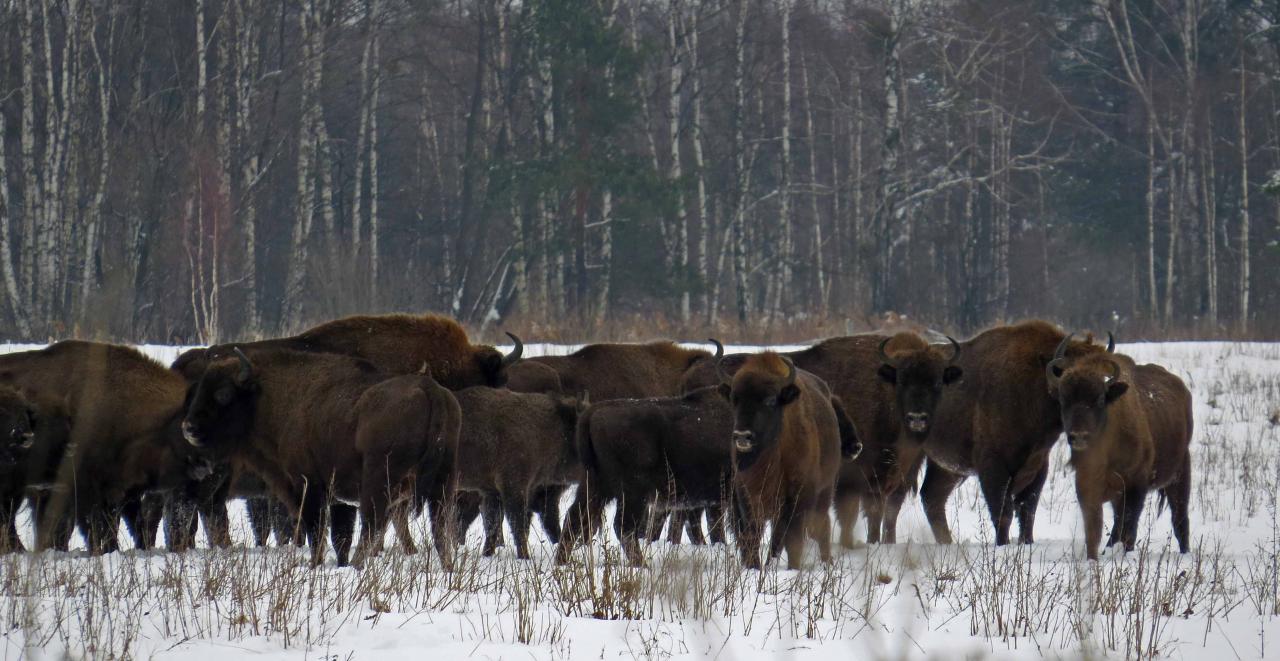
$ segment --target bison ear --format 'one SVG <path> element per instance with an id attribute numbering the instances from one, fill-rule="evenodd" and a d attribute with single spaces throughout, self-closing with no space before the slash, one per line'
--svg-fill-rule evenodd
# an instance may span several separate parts
<path id="1" fill-rule="evenodd" d="M 952 365 L 945 368 L 943 374 L 943 381 L 944 385 L 949 385 L 960 382 L 963 377 L 963 369 L 957 366 Z"/>
<path id="2" fill-rule="evenodd" d="M 881 364 L 877 371 L 880 378 L 885 382 L 891 385 L 896 385 L 896 368 L 888 364 Z"/>
<path id="3" fill-rule="evenodd" d="M 503 359 L 501 353 L 495 350 L 489 350 L 477 356 L 481 371 L 483 374 L 487 385 L 491 387 L 501 387 L 505 385 L 505 378 Z"/>
<path id="4" fill-rule="evenodd" d="M 1128 390 L 1129 386 L 1125 381 L 1115 381 L 1107 385 L 1105 397 L 1108 404 L 1114 402 Z"/>
<path id="5" fill-rule="evenodd" d="M 800 394 L 800 388 L 794 384 L 789 384 L 781 388 L 777 396 L 777 402 L 779 406 L 788 404 L 796 400 Z"/>
<path id="6" fill-rule="evenodd" d="M 720 383 L 717 388 L 717 392 L 723 397 L 727 400 L 731 399 L 731 386 L 727 383 Z"/>

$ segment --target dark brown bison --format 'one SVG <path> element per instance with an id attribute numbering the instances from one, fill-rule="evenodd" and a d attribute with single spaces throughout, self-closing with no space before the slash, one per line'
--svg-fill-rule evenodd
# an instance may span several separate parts
<path id="1" fill-rule="evenodd" d="M 291 337 L 234 344 L 225 344 L 186 352 L 171 366 L 189 379 L 200 378 L 203 362 L 232 357 L 232 349 L 287 349 L 296 351 L 340 354 L 364 359 L 385 373 L 401 375 L 429 372 L 438 383 L 451 390 L 480 385 L 500 387 L 506 383 L 508 368 L 521 359 L 523 345 L 517 336 L 507 333 L 516 344 L 511 354 L 504 356 L 492 346 L 471 344 L 464 329 L 453 319 L 435 315 L 386 314 L 348 317 L 325 323 Z"/>
<path id="2" fill-rule="evenodd" d="M 483 553 L 491 556 L 500 540 L 503 513 L 510 524 L 519 558 L 528 558 L 528 535 L 531 518 L 529 502 L 541 487 L 578 483 L 582 470 L 574 446 L 574 435 L 578 414 L 578 400 L 554 395 L 512 392 L 508 390 L 478 387 L 465 389 L 455 393 L 463 418 L 458 445 L 456 467 L 458 489 L 482 494 L 485 511 L 486 540 Z"/>
<path id="3" fill-rule="evenodd" d="M 415 483 L 433 483 L 432 504 L 445 502 L 461 418 L 455 398 L 428 375 L 390 377 L 365 361 L 342 355 L 259 348 L 252 350 L 252 358 L 237 350 L 235 358 L 211 361 L 200 379 L 191 389 L 181 432 L 190 444 L 259 474 L 291 509 L 297 512 L 311 548 L 313 565 L 324 561 L 324 513 L 333 500 L 358 501 L 364 524 L 355 564 L 378 552 L 395 503 L 410 500 Z M 442 507 L 432 511 L 437 548 L 446 567 L 452 562 Z M 346 564 L 349 539 L 337 544 L 338 563 Z M 335 519 L 347 511 L 333 509 L 335 529 L 351 523 Z M 439 476 L 433 482 L 422 476 Z"/>
<path id="4" fill-rule="evenodd" d="M 66 530 L 71 511 L 92 552 L 115 551 L 119 518 L 124 513 L 137 542 L 144 547 L 148 540 L 138 532 L 147 526 L 138 521 L 144 492 L 171 489 L 183 480 L 188 457 L 170 441 L 179 418 L 186 385 L 182 378 L 136 350 L 128 347 L 81 341 L 63 341 L 40 350 L 0 356 L 0 381 L 18 388 L 37 401 L 59 402 L 64 408 L 71 432 L 65 453 L 57 459 L 58 471 L 39 507 L 37 526 L 38 546 L 65 548 L 65 538 L 57 531 Z"/>
<path id="5" fill-rule="evenodd" d="M 672 342 L 659 341 L 643 344 L 603 343 L 587 345 L 571 354 L 563 356 L 541 356 L 524 359 L 509 369 L 508 388 L 518 392 L 557 392 L 572 396 L 587 396 L 593 403 L 619 399 L 675 396 L 681 394 L 681 385 L 684 373 L 695 364 L 709 362 L 711 354 L 705 350 L 684 348 Z M 536 507 L 549 539 L 554 543 L 559 540 L 559 500 L 563 489 L 551 488 L 535 497 Z M 694 542 L 703 541 L 700 527 L 688 526 L 688 532 Z M 678 537 L 679 529 L 673 521 L 673 534 Z"/>
<path id="6" fill-rule="evenodd" d="M 1084 518 L 1086 556 L 1096 560 L 1101 536 L 1104 503 L 1111 503 L 1114 522 L 1108 545 L 1122 541 L 1126 550 L 1134 549 L 1138 526 L 1147 493 L 1157 489 L 1170 506 L 1174 534 L 1182 554 L 1188 552 L 1189 532 L 1188 508 L 1191 484 L 1190 443 L 1193 427 L 1191 394 L 1180 379 L 1157 365 L 1136 365 L 1127 355 L 1094 353 L 1073 360 L 1059 354 L 1049 365 L 1047 377 L 1052 391 L 1056 392 L 1076 476 L 1076 493 Z M 1059 348 L 1065 351 L 1069 338 Z"/>
<path id="7" fill-rule="evenodd" d="M 946 502 L 956 485 L 968 475 L 977 475 L 992 519 L 997 545 L 1007 544 L 1013 516 L 1018 517 L 1020 542 L 1033 542 L 1034 519 L 1039 497 L 1048 473 L 1050 449 L 1063 430 L 1057 401 L 1050 394 L 1045 371 L 1067 334 L 1045 321 L 1032 321 L 990 329 L 961 344 L 956 365 L 963 370 L 964 380 L 951 388 L 938 405 L 923 445 L 929 461 L 921 492 L 922 503 L 937 542 L 950 543 L 952 539 L 945 515 Z M 1089 342 L 1071 342 L 1060 352 L 1072 359 L 1105 350 Z M 1114 341 L 1105 351 L 1114 351 Z"/>
<path id="8" fill-rule="evenodd" d="M 578 491 L 582 494 L 570 511 L 556 560 L 566 562 L 573 547 L 588 538 L 599 524 L 605 504 L 617 503 L 615 515 L 619 537 L 629 562 L 636 565 L 643 564 L 638 538 L 651 505 L 660 504 L 659 508 L 707 508 L 716 512 L 727 500 L 732 471 L 732 409 L 720 386 L 709 386 L 675 397 L 613 400 L 594 404 L 579 418 L 576 444 L 587 474 Z"/>
<path id="9" fill-rule="evenodd" d="M 24 549 L 18 534 L 16 523 L 17 513 L 30 488 L 37 494 L 39 488 L 49 488 L 55 479 L 70 432 L 69 420 L 55 400 L 38 404 L 33 398 L 9 386 L 0 386 L 0 527 L 0 551 L 20 551 Z M 46 502 L 36 495 L 32 500 L 34 505 Z"/>
<path id="10" fill-rule="evenodd" d="M 841 463 L 841 439 L 839 423 L 824 384 L 817 377 L 797 369 L 793 363 L 773 352 L 750 355 L 734 376 L 730 390 L 733 419 L 732 441 L 735 466 L 734 490 L 739 548 L 744 565 L 753 569 L 761 567 L 759 549 L 765 523 L 772 523 L 772 537 L 767 555 L 775 559 L 785 546 L 789 569 L 799 569 L 806 530 L 818 543 L 822 561 L 830 561 L 831 528 L 829 511 L 832 505 L 836 476 Z"/>
<path id="11" fill-rule="evenodd" d="M 904 498 L 917 481 L 915 477 L 923 457 L 919 440 L 906 437 L 924 434 L 910 431 L 911 420 L 927 423 L 938 402 L 942 386 L 960 379 L 960 370 L 950 362 L 955 349 L 933 347 L 911 332 L 893 336 L 863 335 L 832 338 L 802 350 L 781 354 L 801 369 L 820 377 L 836 396 L 836 413 L 848 415 L 862 449 L 855 459 L 842 465 L 837 479 L 836 508 L 842 546 L 853 547 L 853 529 L 860 510 L 866 513 L 868 542 L 896 542 L 896 521 Z M 703 387 L 720 379 L 712 365 L 698 365 L 685 375 L 685 388 Z M 720 364 L 727 374 L 735 374 L 750 354 L 726 355 Z M 841 433 L 847 447 L 851 434 Z M 852 455 L 848 447 L 842 448 L 846 457 Z"/>

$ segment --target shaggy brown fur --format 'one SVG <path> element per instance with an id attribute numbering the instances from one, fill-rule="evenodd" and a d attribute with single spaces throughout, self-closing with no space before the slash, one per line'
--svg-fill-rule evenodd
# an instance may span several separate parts
<path id="1" fill-rule="evenodd" d="M 1104 503 L 1111 502 L 1114 523 L 1108 546 L 1122 540 L 1125 550 L 1133 550 L 1147 492 L 1155 489 L 1169 502 L 1174 533 L 1182 553 L 1188 552 L 1189 534 L 1188 508 L 1191 484 L 1190 443 L 1193 427 L 1191 394 L 1181 380 L 1158 365 L 1137 365 L 1125 355 L 1092 354 L 1076 360 L 1055 361 L 1049 378 L 1058 395 L 1065 429 L 1072 449 L 1071 463 L 1076 472 L 1076 490 L 1085 523 L 1085 546 L 1087 558 L 1096 560 L 1101 536 Z M 1054 372 L 1060 371 L 1060 376 L 1054 384 Z"/>
<path id="2" fill-rule="evenodd" d="M 187 456 L 171 440 L 184 397 L 185 383 L 181 377 L 132 348 L 84 341 L 63 341 L 41 350 L 0 356 L 0 382 L 17 386 L 39 401 L 63 402 L 71 429 L 69 450 L 61 460 L 53 491 L 41 508 L 38 525 L 39 547 L 64 547 L 65 541 L 57 531 L 65 528 L 65 519 L 72 510 L 92 552 L 113 552 L 117 547 L 116 535 L 121 511 L 135 515 L 143 492 L 171 489 L 185 478 Z M 144 542 L 137 520 L 129 520 L 137 541 Z"/>
<path id="3" fill-rule="evenodd" d="M 459 406 L 451 394 L 426 375 L 388 378 L 369 363 L 346 356 L 254 348 L 247 358 L 213 361 L 192 390 L 182 432 L 191 444 L 261 475 L 280 499 L 298 513 L 312 549 L 312 563 L 319 564 L 324 558 L 323 514 L 333 498 L 359 502 L 364 522 L 356 563 L 377 552 L 394 503 L 410 500 L 415 483 L 436 485 L 429 497 L 436 506 L 453 490 L 450 481 L 460 422 Z M 437 550 L 446 566 L 452 562 L 442 507 L 432 507 Z M 337 549 L 339 565 L 346 564 L 347 539 Z"/>
<path id="4" fill-rule="evenodd" d="M 455 393 L 463 415 L 457 462 L 458 489 L 484 494 L 486 537 L 484 556 L 492 555 L 500 539 L 504 511 L 512 530 L 519 559 L 527 559 L 531 499 L 542 487 L 578 483 L 582 470 L 574 448 L 574 432 L 578 415 L 578 400 L 555 395 L 516 393 L 505 390 L 479 387 L 465 389 Z"/>
<path id="5" fill-rule="evenodd" d="M 796 370 L 792 364 L 773 352 L 750 355 L 732 379 L 731 398 L 734 414 L 735 503 L 738 509 L 738 542 L 743 563 L 750 568 L 760 568 L 759 543 L 765 523 L 771 522 L 773 531 L 768 556 L 775 559 L 785 545 L 789 569 L 799 568 L 806 530 L 818 542 L 823 562 L 830 561 L 831 524 L 829 516 L 837 472 L 841 463 L 841 440 L 837 418 L 825 387 L 816 376 Z"/>

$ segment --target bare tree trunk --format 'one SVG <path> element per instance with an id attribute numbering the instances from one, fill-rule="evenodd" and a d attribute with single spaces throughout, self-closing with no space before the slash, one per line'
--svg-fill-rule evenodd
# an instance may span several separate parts
<path id="1" fill-rule="evenodd" d="M 668 81 L 668 107 L 667 111 L 670 159 L 668 175 L 671 182 L 680 182 L 683 176 L 681 155 L 680 90 L 684 81 L 683 64 L 677 34 L 677 25 L 680 15 L 680 0 L 670 0 L 668 4 L 667 43 L 671 63 Z M 680 308 L 682 321 L 686 323 L 691 319 L 690 255 L 688 217 L 683 190 L 676 198 L 678 235 Z"/>
<path id="2" fill-rule="evenodd" d="M 686 33 L 686 51 L 689 57 L 688 74 L 691 78 L 692 110 L 693 114 L 690 132 L 696 176 L 698 230 L 697 261 L 698 281 L 702 289 L 702 312 L 712 318 L 711 276 L 709 269 L 709 235 L 712 230 L 712 224 L 708 216 L 709 208 L 706 178 L 702 124 L 702 72 L 699 65 L 698 42 L 698 32 L 700 28 L 700 7 L 694 7 L 691 12 L 692 23 Z"/>
<path id="3" fill-rule="evenodd" d="M 92 202 L 89 207 L 84 235 L 84 250 L 82 267 L 80 301 L 81 323 L 87 323 L 88 303 L 96 281 L 96 265 L 99 246 L 99 230 L 109 174 L 111 149 L 110 140 L 110 104 L 111 74 L 102 57 L 96 38 L 96 33 L 91 23 L 88 33 L 98 75 L 100 161 L 97 184 Z M 108 19 L 113 24 L 108 29 L 109 39 L 114 37 L 114 15 Z M 112 42 L 108 40 L 107 49 L 110 54 Z M 6 253 L 5 258 L 7 264 L 8 257 Z"/>
<path id="4" fill-rule="evenodd" d="M 1159 318 L 1159 292 L 1156 281 L 1156 261 L 1155 214 L 1156 198 L 1155 177 L 1156 173 L 1155 150 L 1155 133 L 1154 118 L 1148 116 L 1146 137 L 1147 145 L 1146 240 L 1146 273 L 1148 301 L 1147 309 L 1149 317 L 1154 321 Z"/>
<path id="5" fill-rule="evenodd" d="M 745 31 L 747 8 L 745 0 L 736 0 L 736 10 L 734 48 L 734 88 L 735 100 L 733 118 L 734 181 L 736 186 L 732 219 L 733 227 L 733 263 L 736 288 L 736 301 L 737 317 L 740 324 L 746 324 L 750 304 L 747 280 L 745 230 L 745 207 L 749 181 L 749 172 L 746 167 L 745 156 L 746 147 L 744 134 L 746 121 L 745 74 Z"/>
<path id="6" fill-rule="evenodd" d="M 261 174 L 259 152 L 251 146 L 254 111 L 253 98 L 255 89 L 254 76 L 258 68 L 259 50 L 257 39 L 258 0 L 239 0 L 233 4 L 236 15 L 236 61 L 235 72 L 237 145 L 241 161 L 240 184 L 237 195 L 237 205 L 244 241 L 242 276 L 245 285 L 245 325 L 249 335 L 254 336 L 262 332 L 256 264 L 257 244 L 256 230 L 257 210 L 254 194 Z"/>
<path id="7" fill-rule="evenodd" d="M 13 255 L 9 187 L 5 156 L 5 141 L 0 138 L 0 270 L 3 274 L 6 295 L 12 315 L 22 339 L 30 339 L 31 330 L 24 309 L 23 298 L 18 286 L 13 261 Z M 6 122 L 4 113 L 0 113 L 0 136 L 6 135 Z"/>
<path id="8" fill-rule="evenodd" d="M 601 224 L 601 234 L 599 274 L 597 278 L 597 287 L 595 324 L 597 328 L 602 327 L 608 318 L 610 297 L 612 265 L 612 230 L 611 226 L 613 201 L 612 193 L 607 189 L 602 193 Z"/>
<path id="9" fill-rule="evenodd" d="M 320 24 L 320 0 L 306 0 L 299 14 L 303 69 L 302 90 L 300 96 L 301 119 L 298 134 L 297 199 L 291 237 L 289 261 L 280 329 L 286 330 L 302 322 L 307 282 L 308 246 L 314 217 L 315 197 L 315 171 L 322 121 L 319 93 L 322 73 L 323 45 L 323 30 Z"/>
<path id="10" fill-rule="evenodd" d="M 818 189 L 819 185 L 817 169 L 818 155 L 818 144 L 811 100 L 812 92 L 810 85 L 807 58 L 802 57 L 801 61 L 802 87 L 809 157 L 810 212 L 812 220 L 812 267 L 814 274 L 813 286 L 816 311 L 821 317 L 825 317 L 828 304 L 826 278 L 824 266 L 824 247 L 822 223 L 818 200 Z"/>
<path id="11" fill-rule="evenodd" d="M 23 249 L 19 252 L 22 277 L 20 281 L 24 286 L 23 299 L 24 307 L 28 307 L 40 329 L 44 331 L 46 320 L 40 310 L 41 302 L 37 300 L 40 291 L 39 272 L 37 265 L 40 224 L 39 219 L 43 217 L 41 182 L 37 161 L 36 146 L 35 88 L 34 74 L 35 58 L 33 46 L 35 35 L 33 3 L 37 0 L 24 0 L 22 19 L 19 30 L 22 56 L 22 94 L 21 153 L 24 209 L 23 214 Z"/>
<path id="12" fill-rule="evenodd" d="M 772 322 L 775 316 L 781 314 L 784 302 L 792 295 L 793 271 L 794 224 L 792 220 L 791 191 L 791 66 L 790 20 L 793 5 L 791 0 L 782 0 L 780 5 L 781 43 L 782 95 L 780 149 L 779 208 L 781 228 L 779 255 L 780 278 L 775 287 L 773 300 L 769 302 L 768 319 Z"/>
<path id="13" fill-rule="evenodd" d="M 1248 142 L 1246 115 L 1247 100 L 1246 89 L 1246 75 L 1244 49 L 1240 50 L 1239 140 L 1240 162 L 1240 210 L 1241 216 L 1238 245 L 1240 260 L 1237 293 L 1239 302 L 1238 317 L 1238 332 L 1245 335 L 1249 330 L 1250 276 L 1250 232 Z"/>
<path id="14" fill-rule="evenodd" d="M 375 70 L 371 93 L 369 128 L 369 235 L 369 271 L 370 293 L 369 305 L 376 310 L 380 309 L 379 286 L 380 251 L 379 180 L 379 168 L 378 107 L 381 95 L 380 44 L 375 36 L 373 52 L 373 58 Z"/>

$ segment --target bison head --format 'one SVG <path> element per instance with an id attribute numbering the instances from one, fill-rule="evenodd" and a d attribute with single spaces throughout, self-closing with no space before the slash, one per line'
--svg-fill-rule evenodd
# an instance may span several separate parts
<path id="1" fill-rule="evenodd" d="M 247 437 L 253 418 L 259 391 L 257 373 L 250 359 L 237 346 L 234 350 L 235 357 L 210 362 L 197 382 L 189 387 L 181 429 L 184 439 L 193 447 L 209 450 L 223 449 L 234 441 Z"/>
<path id="2" fill-rule="evenodd" d="M 796 382 L 798 370 L 790 360 L 773 353 L 763 353 L 752 358 L 735 375 L 729 387 L 730 402 L 734 412 L 734 423 L 732 435 L 734 453 L 739 469 L 746 469 L 777 444 L 783 427 L 785 408 L 799 398 L 801 391 Z M 781 366 L 785 368 L 785 375 L 776 373 Z"/>
<path id="3" fill-rule="evenodd" d="M 510 353 L 504 356 L 496 349 L 488 346 L 477 348 L 473 355 L 482 378 L 479 383 L 468 385 L 482 385 L 497 388 L 505 386 L 508 380 L 508 368 L 515 364 L 521 359 L 524 346 L 520 338 L 508 331 L 506 335 L 511 338 L 514 343 L 514 348 Z"/>
<path id="4" fill-rule="evenodd" d="M 930 346 L 896 353 L 891 357 L 886 351 L 886 346 L 895 336 L 886 339 L 880 343 L 878 351 L 881 362 L 877 372 L 881 379 L 894 387 L 896 403 L 901 417 L 901 423 L 912 437 L 921 438 L 927 434 L 930 428 L 931 418 L 941 399 L 945 386 L 959 382 L 963 376 L 962 368 L 954 364 L 960 353 L 960 343 L 948 336 L 952 349 L 948 357 L 938 349 Z"/>
<path id="5" fill-rule="evenodd" d="M 10 388 L 0 386 L 0 467 L 12 466 L 17 463 L 34 442 L 37 416 L 34 408 L 20 392 Z"/>
<path id="6" fill-rule="evenodd" d="M 1072 450 L 1082 451 L 1087 449 L 1091 439 L 1099 437 L 1106 428 L 1108 407 L 1122 396 L 1129 388 L 1118 363 L 1105 354 L 1094 354 L 1078 361 L 1060 373 L 1057 386 L 1058 399 L 1065 432 Z"/>

